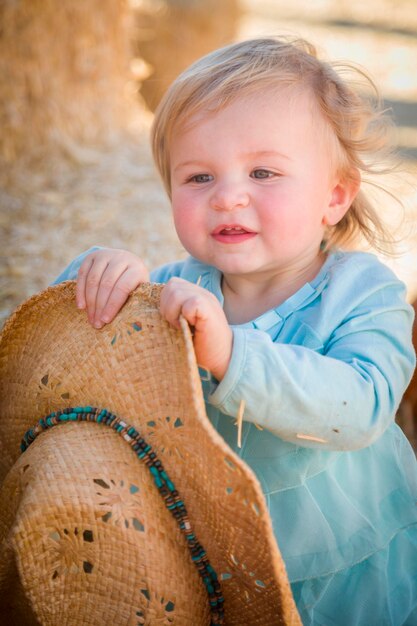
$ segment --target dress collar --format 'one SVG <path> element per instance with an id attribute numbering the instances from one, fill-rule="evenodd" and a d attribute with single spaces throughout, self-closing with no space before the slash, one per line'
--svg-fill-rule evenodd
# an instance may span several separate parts
<path id="1" fill-rule="evenodd" d="M 253 320 L 242 324 L 233 325 L 231 326 L 242 328 L 255 328 L 260 330 L 267 331 L 286 319 L 290 315 L 294 312 L 308 305 L 319 296 L 327 284 L 329 277 L 329 269 L 342 254 L 338 251 L 334 251 L 329 253 L 324 263 L 317 274 L 311 281 L 307 282 L 298 290 L 286 300 L 276 307 L 265 312 Z M 222 273 L 217 269 L 211 266 L 202 266 L 200 285 L 214 294 L 223 306 L 224 300 L 221 285 Z"/>

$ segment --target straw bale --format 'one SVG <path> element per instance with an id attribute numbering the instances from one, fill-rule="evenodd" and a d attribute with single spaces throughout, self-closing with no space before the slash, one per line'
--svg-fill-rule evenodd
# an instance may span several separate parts
<path id="1" fill-rule="evenodd" d="M 130 77 L 129 8 L 125 0 L 22 0 L 18 2 L 4 2 L 0 4 L 0 126 L 2 130 L 0 138 L 0 158 L 9 163 L 33 152 L 43 152 L 51 144 L 65 144 L 72 141 L 102 142 L 125 126 L 129 105 L 126 86 Z"/>
<path id="2" fill-rule="evenodd" d="M 146 66 L 139 67 L 139 71 L 145 69 L 146 75 L 142 83 L 140 92 L 149 108 L 154 109 L 168 86 L 183 69 L 196 59 L 216 48 L 232 42 L 237 35 L 238 19 L 240 15 L 240 6 L 238 0 L 207 0 L 203 2 L 196 0 L 132 0 L 135 18 L 135 24 L 133 32 L 134 49 L 137 55 L 146 62 Z"/>

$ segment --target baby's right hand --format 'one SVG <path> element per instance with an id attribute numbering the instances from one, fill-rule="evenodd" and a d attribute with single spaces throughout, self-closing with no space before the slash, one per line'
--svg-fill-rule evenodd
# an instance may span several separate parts
<path id="1" fill-rule="evenodd" d="M 86 309 L 89 321 L 95 328 L 101 328 L 113 319 L 122 307 L 131 292 L 140 284 L 149 280 L 149 273 L 142 260 L 134 254 L 124 250 L 105 248 L 89 254 L 84 260 L 80 267 L 78 274 L 76 292 L 76 300 L 78 308 Z"/>

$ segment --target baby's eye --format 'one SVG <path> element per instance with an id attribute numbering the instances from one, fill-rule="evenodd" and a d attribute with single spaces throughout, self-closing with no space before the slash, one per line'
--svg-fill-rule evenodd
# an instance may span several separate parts
<path id="1" fill-rule="evenodd" d="M 198 175 L 191 176 L 188 180 L 188 182 L 201 183 L 205 183 L 209 182 L 214 178 L 210 175 L 206 174 L 196 174 Z"/>
<path id="2" fill-rule="evenodd" d="M 251 177 L 252 177 L 256 179 L 265 179 L 274 177 L 276 174 L 273 172 L 266 169 L 261 168 L 257 169 L 256 169 L 251 172 Z"/>

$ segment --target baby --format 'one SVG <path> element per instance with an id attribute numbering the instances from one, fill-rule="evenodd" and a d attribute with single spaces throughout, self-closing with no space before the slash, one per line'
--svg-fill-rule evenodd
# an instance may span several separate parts
<path id="1" fill-rule="evenodd" d="M 154 156 L 172 205 L 175 228 L 190 258 L 148 272 L 141 259 L 128 251 L 93 248 L 76 259 L 56 281 L 77 278 L 77 302 L 97 329 L 112 320 L 135 287 L 148 279 L 163 283 L 160 313 L 175 327 L 181 315 L 192 325 L 197 362 L 211 374 L 202 381 L 209 419 L 231 447 L 252 467 L 262 486 L 303 624 L 321 626 L 396 626 L 417 624 L 417 468 L 414 453 L 393 418 L 414 369 L 415 357 L 411 342 L 412 309 L 405 301 L 405 286 L 372 254 L 348 250 L 359 234 L 379 246 L 387 237 L 376 211 L 360 187 L 363 175 L 376 170 L 383 143 L 384 118 L 327 63 L 319 60 L 313 47 L 304 41 L 261 39 L 238 43 L 214 52 L 195 63 L 176 79 L 157 110 L 152 135 Z M 244 407 L 240 446 L 236 436 L 235 417 Z"/>

